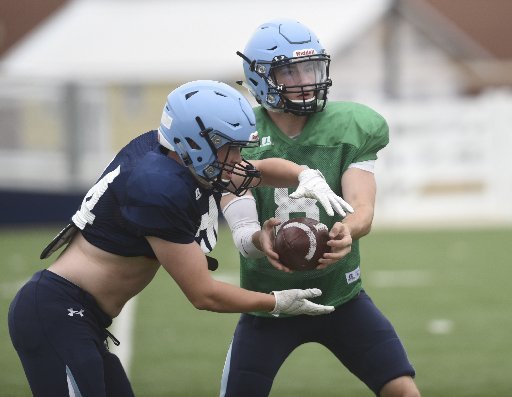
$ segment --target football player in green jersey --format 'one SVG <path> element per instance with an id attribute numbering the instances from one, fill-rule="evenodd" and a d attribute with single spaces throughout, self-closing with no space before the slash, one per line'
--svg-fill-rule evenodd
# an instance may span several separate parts
<path id="1" fill-rule="evenodd" d="M 376 189 L 374 166 L 378 152 L 388 144 L 388 125 L 381 115 L 364 105 L 348 102 L 327 102 L 328 89 L 332 84 L 329 78 L 329 57 L 313 32 L 296 20 L 279 19 L 263 24 L 254 32 L 241 56 L 246 80 L 244 84 L 259 103 L 255 110 L 261 145 L 244 151 L 244 156 L 252 160 L 281 157 L 320 171 L 332 189 L 346 200 L 341 218 L 329 216 L 314 199 L 289 197 L 288 189 L 264 187 L 241 197 L 226 194 L 222 199 L 223 213 L 232 231 L 235 243 L 241 254 L 241 286 L 250 290 L 265 292 L 286 288 L 307 288 L 314 285 L 322 289 L 323 295 L 315 301 L 337 308 L 332 313 L 315 317 L 297 316 L 274 316 L 261 312 L 242 314 L 228 352 L 221 383 L 221 396 L 268 396 L 277 372 L 290 353 L 301 344 L 315 342 L 322 344 L 378 396 L 401 396 L 418 397 L 420 393 L 414 381 L 415 372 L 392 325 L 373 303 L 362 287 L 360 264 L 359 239 L 370 232 L 373 218 Z M 331 253 L 326 254 L 315 270 L 292 272 L 279 262 L 279 258 L 272 248 L 273 228 L 283 222 L 298 215 L 316 219 L 329 226 Z"/>

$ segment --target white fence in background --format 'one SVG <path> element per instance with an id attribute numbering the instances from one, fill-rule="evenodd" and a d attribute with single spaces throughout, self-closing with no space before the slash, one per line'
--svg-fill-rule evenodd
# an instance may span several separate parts
<path id="1" fill-rule="evenodd" d="M 390 145 L 382 151 L 377 166 L 378 193 L 375 220 L 376 225 L 436 226 L 490 224 L 512 225 L 512 92 L 493 92 L 473 98 L 434 99 L 403 102 L 380 102 L 369 104 L 386 117 L 390 125 Z M 173 87 L 169 83 L 161 90 L 146 90 L 142 87 L 81 86 L 74 85 L 50 86 L 36 84 L 24 85 L 0 82 L 0 189 L 11 188 L 40 191 L 85 191 L 122 143 L 145 131 L 140 125 L 147 129 L 155 128 L 161 109 L 162 93 Z"/>
<path id="2" fill-rule="evenodd" d="M 390 144 L 383 152 L 377 168 L 378 191 L 376 224 L 440 225 L 512 224 L 512 93 L 494 92 L 470 99 L 440 100 L 400 103 L 385 103 L 379 109 L 390 123 Z"/>
<path id="3" fill-rule="evenodd" d="M 99 171 L 112 156 L 110 119 L 106 88 L 101 86 L 80 86 L 76 85 L 0 83 L 0 188 L 11 188 L 27 190 L 64 192 L 70 189 L 77 190 L 83 189 L 97 178 Z"/>

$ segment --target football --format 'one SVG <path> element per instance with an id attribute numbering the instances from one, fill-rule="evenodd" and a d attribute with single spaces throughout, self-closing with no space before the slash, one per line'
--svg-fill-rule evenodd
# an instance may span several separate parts
<path id="1" fill-rule="evenodd" d="M 330 247 L 326 244 L 329 239 L 327 226 L 314 219 L 308 218 L 293 218 L 280 225 L 274 241 L 274 249 L 279 255 L 280 262 L 291 270 L 301 271 L 306 270 L 311 270 L 318 266 L 318 260 L 322 257 L 325 252 L 330 252 Z"/>

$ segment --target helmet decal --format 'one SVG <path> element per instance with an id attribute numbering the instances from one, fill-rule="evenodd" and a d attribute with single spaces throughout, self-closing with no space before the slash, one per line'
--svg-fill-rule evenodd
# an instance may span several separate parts
<path id="1" fill-rule="evenodd" d="M 316 50 L 311 48 L 312 49 L 304 49 L 294 50 L 293 53 L 293 57 L 307 56 L 316 54 Z"/>

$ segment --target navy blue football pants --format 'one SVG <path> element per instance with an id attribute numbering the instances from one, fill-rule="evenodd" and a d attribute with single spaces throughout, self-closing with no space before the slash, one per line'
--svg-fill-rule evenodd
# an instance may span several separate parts
<path id="1" fill-rule="evenodd" d="M 47 270 L 43 270 L 35 274 L 19 291 L 10 306 L 8 318 L 11 340 L 20 358 L 34 397 L 79 397 L 134 396 L 126 374 L 118 358 L 107 350 L 106 341 L 108 333 L 106 329 L 113 320 L 100 309 L 91 295 L 65 279 Z"/>
<path id="2" fill-rule="evenodd" d="M 293 350 L 304 343 L 315 342 L 322 344 L 338 358 L 340 362 L 360 379 L 377 395 L 385 384 L 391 380 L 404 375 L 415 376 L 415 372 L 408 360 L 405 350 L 392 325 L 377 308 L 366 292 L 362 291 L 350 301 L 338 307 L 331 314 L 316 316 L 301 316 L 282 318 L 271 318 L 242 314 L 237 326 L 226 360 L 221 385 L 220 397 L 261 397 L 269 395 L 274 379 L 280 367 Z"/>

